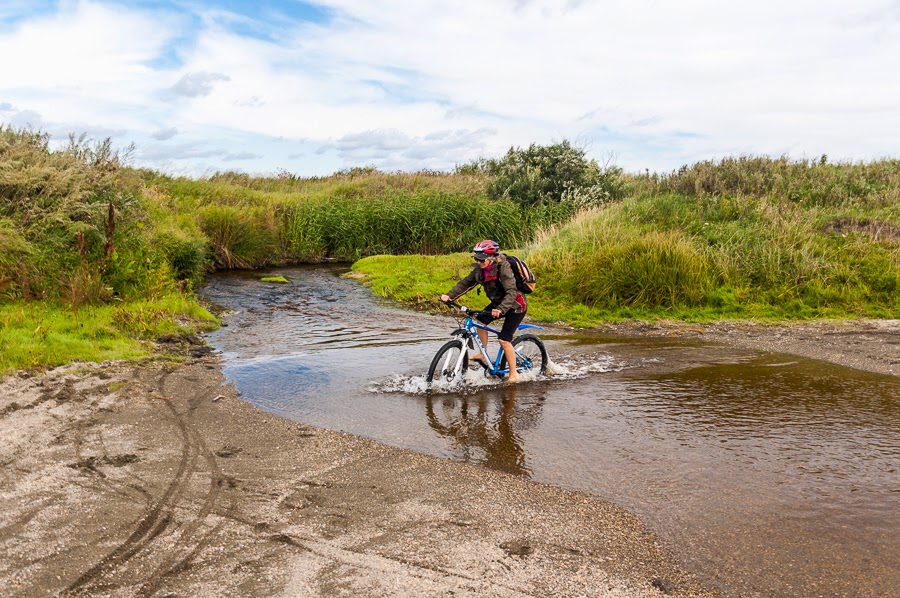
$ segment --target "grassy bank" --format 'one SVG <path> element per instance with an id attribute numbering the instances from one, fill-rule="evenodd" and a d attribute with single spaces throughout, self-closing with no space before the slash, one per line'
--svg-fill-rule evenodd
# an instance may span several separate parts
<path id="1" fill-rule="evenodd" d="M 270 177 L 224 173 L 196 180 L 128 167 L 128 159 L 108 145 L 75 138 L 54 150 L 45 134 L 0 126 L 0 370 L 142 355 L 144 340 L 168 334 L 187 335 L 216 321 L 199 303 L 195 291 L 210 271 L 335 260 L 353 262 L 377 294 L 419 306 L 429 306 L 471 267 L 466 250 L 479 239 L 493 238 L 528 259 L 540 282 L 531 299 L 530 316 L 537 321 L 565 321 L 582 327 L 619 318 L 704 320 L 730 318 L 899 317 L 900 306 L 900 160 L 850 164 L 750 157 L 698 163 L 667 174 L 626 175 L 616 168 L 600 168 L 569 144 L 513 150 L 502 159 L 477 162 L 451 173 L 386 173 L 354 168 L 325 177 L 301 178 L 284 172 Z"/>
<path id="2" fill-rule="evenodd" d="M 173 213 L 145 192 L 139 172 L 123 165 L 123 157 L 105 142 L 95 144 L 73 137 L 65 147 L 52 151 L 46 134 L 0 128 L 0 374 L 18 369 L 53 366 L 78 360 L 95 361 L 140 357 L 150 350 L 142 341 L 168 334 L 186 335 L 216 321 L 199 303 L 192 290 L 205 272 L 205 243 L 190 215 Z"/>
<path id="3" fill-rule="evenodd" d="M 131 301 L 126 303 L 77 306 L 47 302 L 20 302 L 0 304 L 0 375 L 19 369 L 48 367 L 78 361 L 100 361 L 148 357 L 153 354 L 153 348 L 146 342 L 167 336 L 179 337 L 190 331 L 217 326 L 215 319 L 193 300 L 177 294 L 151 301 Z"/>
<path id="4" fill-rule="evenodd" d="M 197 225 L 209 244 L 210 256 L 217 268 L 257 268 L 281 263 L 316 262 L 326 260 L 351 261 L 374 254 L 436 254 L 461 250 L 474 238 L 497 237 L 510 244 L 531 242 L 538 227 L 565 221 L 572 214 L 570 206 L 556 204 L 522 207 L 511 201 L 493 201 L 486 196 L 486 180 L 481 176 L 440 173 L 389 174 L 362 169 L 309 180 L 292 177 L 254 178 L 227 173 L 202 180 L 174 179 L 157 175 L 146 179 L 150 190 L 176 213 L 195 215 Z"/>
<path id="5" fill-rule="evenodd" d="M 774 319 L 861 317 L 897 317 L 900 313 L 900 234 L 893 208 L 865 210 L 864 215 L 850 216 L 843 209 L 805 208 L 764 199 L 664 195 L 631 199 L 602 211 L 584 214 L 549 235 L 531 251 L 531 267 L 543 275 L 549 292 L 558 298 L 596 308 L 613 317 L 669 317 L 692 320 L 757 318 Z"/>
<path id="6" fill-rule="evenodd" d="M 819 162 L 790 162 L 783 159 L 747 158 L 700 164 L 666 175 L 638 176 L 631 179 L 632 194 L 618 202 L 577 214 L 570 222 L 544 230 L 534 243 L 520 250 L 538 277 L 538 290 L 530 299 L 530 318 L 539 321 L 563 321 L 587 327 L 606 320 L 663 318 L 702 321 L 725 319 L 900 318 L 900 161 L 886 161 L 859 165 Z M 461 253 L 420 264 L 403 258 L 378 257 L 359 261 L 354 266 L 378 294 L 415 305 L 433 304 L 468 267 L 468 257 Z"/>

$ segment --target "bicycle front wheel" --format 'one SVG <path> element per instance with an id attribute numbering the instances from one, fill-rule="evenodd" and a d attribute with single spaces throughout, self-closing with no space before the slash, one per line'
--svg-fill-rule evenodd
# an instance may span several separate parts
<path id="1" fill-rule="evenodd" d="M 545 374 L 549 359 L 543 343 L 539 338 L 533 335 L 527 334 L 513 338 L 512 344 L 516 352 L 517 370 L 522 371 L 534 370 L 541 375 Z M 505 356 L 502 361 L 501 368 L 506 368 Z"/>
<path id="2" fill-rule="evenodd" d="M 461 340 L 450 340 L 440 348 L 434 357 L 428 371 L 426 380 L 429 384 L 435 381 L 446 383 L 457 382 L 462 379 L 468 367 L 468 352 Z"/>

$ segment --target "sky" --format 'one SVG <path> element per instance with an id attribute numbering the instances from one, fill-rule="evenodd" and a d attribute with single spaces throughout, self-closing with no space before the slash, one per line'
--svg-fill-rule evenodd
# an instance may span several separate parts
<path id="1" fill-rule="evenodd" d="M 667 172 L 699 161 L 751 154 L 855 162 L 900 157 L 900 0 L 324 0 L 320 1 L 228 0 L 2 0 L 0 14 L 0 125 L 44 131 L 59 145 L 74 133 L 124 149 L 132 143 L 131 164 L 195 178 L 224 171 L 321 177 L 346 168 L 371 166 L 387 171 L 448 170 L 476 159 L 500 157 L 511 148 L 571 141 L 603 166 L 617 166 L 629 172 Z"/>

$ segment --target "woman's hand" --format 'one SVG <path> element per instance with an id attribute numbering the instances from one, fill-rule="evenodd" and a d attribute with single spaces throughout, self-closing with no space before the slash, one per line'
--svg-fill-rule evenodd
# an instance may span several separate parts
<path id="1" fill-rule="evenodd" d="M 501 312 L 500 310 L 495 308 L 496 309 L 492 309 L 491 314 L 493 318 L 499 318 L 501 314 Z"/>
<path id="2" fill-rule="evenodd" d="M 449 302 L 450 301 L 450 297 L 446 294 L 442 294 L 444 295 L 441 295 L 440 300 L 445 303 Z"/>

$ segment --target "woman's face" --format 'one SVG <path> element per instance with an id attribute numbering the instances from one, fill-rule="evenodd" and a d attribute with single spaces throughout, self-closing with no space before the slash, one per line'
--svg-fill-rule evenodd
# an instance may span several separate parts
<path id="1" fill-rule="evenodd" d="M 477 259 L 479 258 L 475 258 L 475 260 L 479 265 L 482 269 L 484 269 L 488 267 L 491 263 L 491 259 L 489 258 L 482 260 Z"/>

